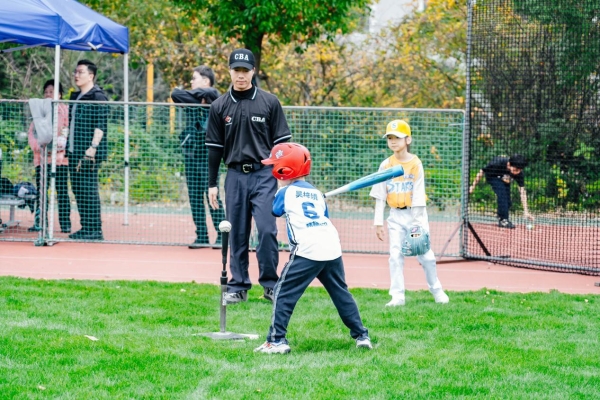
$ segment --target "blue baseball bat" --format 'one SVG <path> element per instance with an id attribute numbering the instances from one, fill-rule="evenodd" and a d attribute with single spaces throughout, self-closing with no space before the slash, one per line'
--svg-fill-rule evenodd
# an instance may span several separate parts
<path id="1" fill-rule="evenodd" d="M 366 187 L 400 176 L 404 175 L 404 171 L 401 165 L 396 166 L 379 172 L 374 173 L 358 179 L 345 185 L 333 190 L 325 193 L 325 197 L 329 197 L 338 194 L 356 190 Z"/>

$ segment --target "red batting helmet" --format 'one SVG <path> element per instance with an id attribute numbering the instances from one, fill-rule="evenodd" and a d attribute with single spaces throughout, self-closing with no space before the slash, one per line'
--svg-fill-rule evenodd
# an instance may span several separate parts
<path id="1" fill-rule="evenodd" d="M 283 180 L 287 180 L 305 176 L 310 173 L 311 165 L 311 160 L 310 153 L 307 148 L 299 144 L 286 142 L 286 143 L 277 144 L 271 151 L 270 157 L 261 161 L 264 165 L 273 165 L 272 172 L 276 179 Z"/>

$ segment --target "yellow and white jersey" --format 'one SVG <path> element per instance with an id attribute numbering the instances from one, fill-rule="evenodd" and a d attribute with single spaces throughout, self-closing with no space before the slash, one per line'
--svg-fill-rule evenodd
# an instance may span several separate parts
<path id="1" fill-rule="evenodd" d="M 421 161 L 416 155 L 412 155 L 412 160 L 405 162 L 400 162 L 392 155 L 380 164 L 379 171 L 383 171 L 394 166 L 401 165 L 404 170 L 404 175 L 375 185 L 371 189 L 370 196 L 376 199 L 385 200 L 391 208 L 404 208 L 411 207 L 426 206 L 426 199 L 423 167 Z"/>

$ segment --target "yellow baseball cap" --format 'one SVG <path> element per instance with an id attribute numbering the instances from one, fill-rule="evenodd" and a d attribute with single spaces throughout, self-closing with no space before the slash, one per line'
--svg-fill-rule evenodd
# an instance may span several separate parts
<path id="1" fill-rule="evenodd" d="M 387 138 L 389 135 L 393 135 L 402 138 L 411 136 L 411 129 L 407 122 L 403 120 L 394 120 L 389 122 L 386 129 L 386 133 L 383 136 L 383 138 Z"/>

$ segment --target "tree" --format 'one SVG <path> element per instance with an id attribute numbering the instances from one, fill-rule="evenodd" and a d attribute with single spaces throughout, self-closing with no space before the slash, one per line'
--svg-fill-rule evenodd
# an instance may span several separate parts
<path id="1" fill-rule="evenodd" d="M 267 44 L 263 70 L 268 78 L 266 82 L 267 88 L 277 94 L 283 104 L 303 105 L 444 108 L 463 108 L 465 94 L 466 4 L 449 0 L 430 0 L 424 12 L 409 14 L 401 21 L 377 33 L 360 37 L 339 37 L 335 40 L 319 42 L 309 46 L 301 53 L 294 51 L 298 44 L 278 45 Z"/>
<path id="2" fill-rule="evenodd" d="M 375 38 L 369 47 L 373 49 L 377 60 L 371 73 L 373 81 L 358 92 L 361 97 L 366 97 L 360 92 L 376 90 L 370 96 L 377 101 L 380 106 L 399 107 L 463 108 L 466 85 L 465 76 L 467 20 L 467 10 L 464 2 L 449 0 L 429 0 L 425 12 L 409 14 L 401 23 L 390 27 Z"/>
<path id="3" fill-rule="evenodd" d="M 263 0 L 259 2 L 252 0 L 233 0 L 229 1 L 213 0 L 171 0 L 184 7 L 187 11 L 202 15 L 203 22 L 211 34 L 227 39 L 236 39 L 255 54 L 258 79 L 264 79 L 261 69 L 263 42 L 266 37 L 275 43 L 287 44 L 295 41 L 297 51 L 301 51 L 302 47 L 320 41 L 325 37 L 331 38 L 338 34 L 344 34 L 355 28 L 360 16 L 368 12 L 371 0 L 330 0 L 322 2 L 311 0 Z"/>
<path id="4" fill-rule="evenodd" d="M 600 104 L 598 100 L 600 89 L 600 31 L 598 27 L 600 6 L 597 0 L 564 0 L 552 2 L 543 2 L 528 0 L 497 0 L 477 3 L 473 21 L 473 58 L 476 62 L 471 64 L 472 106 L 472 137 L 485 132 L 492 142 L 518 150 L 532 161 L 531 169 L 538 168 L 541 183 L 545 179 L 545 194 L 553 207 L 597 209 L 599 200 L 600 164 Z"/>
<path id="5" fill-rule="evenodd" d="M 198 13 L 194 10 L 185 11 L 176 4 L 159 0 L 127 0 L 123 3 L 110 0 L 82 0 L 82 2 L 98 12 L 129 28 L 131 64 L 133 69 L 143 68 L 144 64 L 153 63 L 158 74 L 167 84 L 163 91 L 155 92 L 156 100 L 165 100 L 174 86 L 184 86 L 189 83 L 191 69 L 201 64 L 206 64 L 214 68 L 220 77 L 228 71 L 222 60 L 226 45 L 209 34 L 202 26 Z M 223 90 L 228 84 L 219 82 Z"/>
<path id="6" fill-rule="evenodd" d="M 314 43 L 308 44 L 308 35 L 296 34 L 286 29 L 263 36 L 261 76 L 266 89 L 276 94 L 284 105 L 460 108 L 464 107 L 465 73 L 464 64 L 466 41 L 466 8 L 464 4 L 447 0 L 430 0 L 424 12 L 410 14 L 402 21 L 375 34 L 338 35 L 332 40 L 323 40 L 325 36 L 312 36 Z M 185 10 L 173 2 L 165 3 L 160 0 L 127 0 L 117 3 L 112 0 L 81 0 L 89 6 L 130 29 L 130 98 L 135 101 L 145 100 L 145 65 L 150 61 L 154 62 L 156 74 L 154 91 L 156 100 L 165 100 L 173 87 L 189 85 L 191 68 L 205 63 L 213 68 L 217 76 L 217 87 L 224 92 L 229 85 L 227 57 L 232 48 L 245 46 L 239 39 L 225 40 L 216 30 L 205 25 L 205 9 Z M 112 92 L 111 98 L 122 99 L 122 58 L 100 53 L 75 54 L 70 61 L 65 60 L 73 52 L 63 52 L 65 66 L 61 81 L 70 82 L 73 63 L 77 58 L 90 58 L 101 66 L 100 83 Z M 28 68 L 15 65 L 9 70 L 12 93 L 29 97 L 19 79 L 26 79 Z M 31 62 L 51 73 L 53 57 L 50 53 L 48 58 Z M 346 26 L 350 31 L 359 21 L 360 12 L 356 11 L 348 20 Z M 31 76 L 47 77 L 45 70 Z M 38 93 L 39 82 L 30 86 Z M 31 53 L 14 54 L 15 59 Z M 228 7 L 237 2 L 228 1 L 223 5 Z M 286 0 L 281 7 L 295 1 Z M 0 72 L 4 62 L 0 58 Z"/>
<path id="7" fill-rule="evenodd" d="M 299 45 L 295 42 L 285 45 L 274 45 L 267 43 L 265 47 L 265 56 L 263 60 L 264 85 L 268 91 L 275 93 L 283 104 L 310 106 L 329 106 L 350 105 L 346 93 L 356 86 L 360 80 L 364 79 L 366 73 L 354 59 L 361 58 L 361 49 L 351 43 L 345 43 L 336 40 L 332 41 L 324 41 L 308 46 L 301 54 L 294 49 Z"/>

